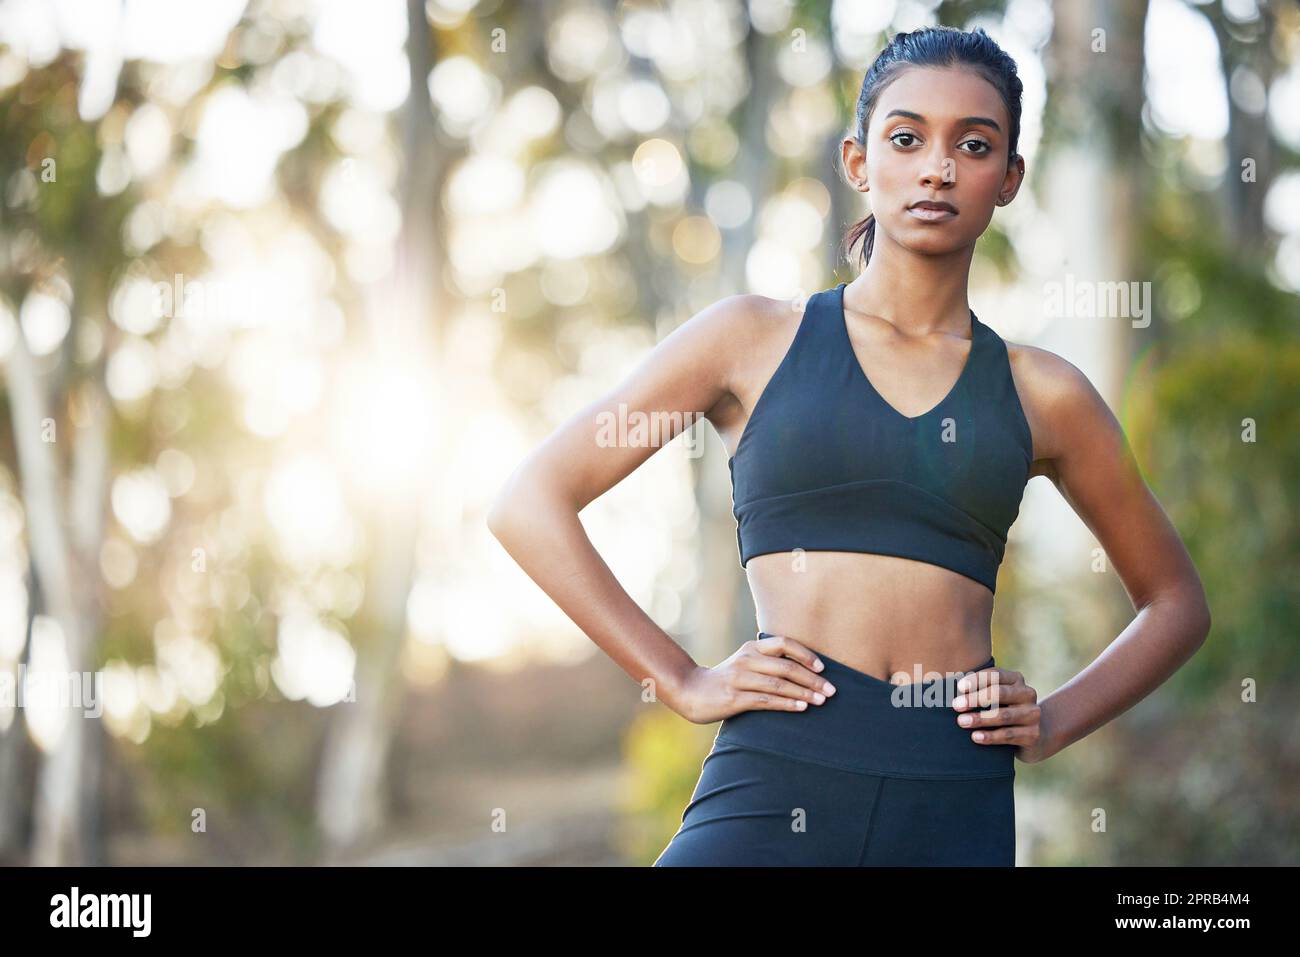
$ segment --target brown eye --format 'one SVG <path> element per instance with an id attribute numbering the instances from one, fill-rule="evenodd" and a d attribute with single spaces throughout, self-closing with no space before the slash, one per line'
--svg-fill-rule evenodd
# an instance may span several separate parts
<path id="1" fill-rule="evenodd" d="M 965 142 L 963 145 L 968 146 L 974 145 L 983 148 L 977 151 L 968 151 L 979 155 L 991 151 L 991 145 L 984 141 L 978 139 Z"/>
<path id="2" fill-rule="evenodd" d="M 897 143 L 899 136 L 909 140 L 913 140 L 916 138 L 913 134 L 905 132 L 899 132 L 890 137 L 891 142 Z M 898 145 L 906 147 L 911 144 L 905 143 L 899 143 Z"/>

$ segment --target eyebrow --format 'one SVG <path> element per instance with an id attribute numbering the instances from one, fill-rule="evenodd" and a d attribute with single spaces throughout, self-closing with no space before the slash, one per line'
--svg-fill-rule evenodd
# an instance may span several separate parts
<path id="1" fill-rule="evenodd" d="M 1000 125 L 992 118 L 977 116 L 960 117 L 957 121 L 959 125 L 984 125 L 1002 133 Z M 923 123 L 927 122 L 922 115 L 910 111 L 899 109 L 893 109 L 886 114 L 885 119 L 897 115 Z"/>

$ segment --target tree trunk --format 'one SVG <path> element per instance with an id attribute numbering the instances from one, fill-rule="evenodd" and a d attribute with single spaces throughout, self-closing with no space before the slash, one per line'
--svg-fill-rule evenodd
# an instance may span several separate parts
<path id="1" fill-rule="evenodd" d="M 74 570 L 61 491 L 63 484 L 53 441 L 45 441 L 45 423 L 53 423 L 46 391 L 21 329 L 15 337 L 7 368 L 14 430 L 34 569 L 46 599 L 47 610 L 61 631 L 68 673 L 86 673 L 91 658 L 89 637 L 74 592 Z M 44 757 L 38 776 L 33 812 L 34 834 L 31 862 L 38 866 L 82 865 L 84 858 L 85 829 L 81 804 L 84 767 L 88 744 L 84 719 L 74 707 L 64 711 L 62 732 L 51 750 Z"/>
<path id="2" fill-rule="evenodd" d="M 107 492 L 111 474 L 110 448 L 111 404 L 104 380 L 108 342 L 78 392 L 73 418 L 76 431 L 71 489 L 71 509 L 74 558 L 80 571 L 77 575 L 81 632 L 86 638 L 86 669 L 95 665 L 95 650 L 102 625 L 103 606 L 98 599 L 100 588 L 98 560 L 103 541 Z M 83 864 L 95 867 L 107 864 L 102 819 L 104 805 L 101 785 L 109 740 L 104 728 L 102 716 L 85 719 L 80 796 L 83 839 Z"/>
<path id="3" fill-rule="evenodd" d="M 354 702 L 337 704 L 322 758 L 316 805 L 327 860 L 340 861 L 376 834 L 386 818 L 386 769 L 394 723 L 405 691 L 399 665 L 405 635 L 406 605 L 413 577 L 419 499 L 439 493 L 435 487 L 416 490 L 404 482 L 402 490 L 379 505 L 372 518 L 364 604 L 358 619 L 364 633 L 358 636 Z M 428 357 L 436 378 L 441 379 L 432 346 L 438 337 L 434 322 L 440 314 L 438 215 L 437 201 L 450 161 L 437 153 L 427 78 L 433 65 L 431 33 L 421 0 L 407 0 L 410 92 L 402 113 L 404 162 L 401 187 L 402 223 L 394 278 L 389 294 L 368 305 L 373 356 L 382 361 Z"/>
<path id="4" fill-rule="evenodd" d="M 1077 132 L 1052 144 L 1046 165 L 1046 186 L 1038 195 L 1053 222 L 1065 224 L 1059 233 L 1066 253 L 1058 280 L 1072 275 L 1076 282 L 1141 282 L 1145 277 L 1139 258 L 1139 233 L 1144 216 L 1140 206 L 1142 161 L 1139 136 L 1144 65 L 1143 43 L 1147 1 L 1096 0 L 1092 2 L 1057 6 L 1051 51 L 1056 70 L 1053 84 L 1058 98 L 1048 107 L 1058 112 L 1057 128 Z M 1137 349 L 1135 338 L 1150 334 L 1123 317 L 1101 316 L 1094 318 L 1061 318 L 1051 325 L 1042 345 L 1070 356 L 1089 377 L 1113 408 L 1118 407 L 1124 373 Z M 1105 29 L 1106 51 L 1093 52 L 1094 29 Z"/>
<path id="5" fill-rule="evenodd" d="M 696 499 L 700 517 L 699 582 L 693 596 L 696 634 L 689 651 L 703 664 L 712 665 L 726 658 L 743 642 L 756 636 L 755 611 L 743 571 L 738 572 L 738 544 L 727 465 L 728 452 L 720 442 L 703 442 L 704 454 L 694 460 Z M 745 41 L 746 64 L 751 86 L 742 108 L 738 153 L 732 178 L 744 187 L 755 203 L 750 219 L 728 235 L 722 251 L 722 287 L 737 292 L 747 292 L 746 262 L 755 239 L 755 223 L 772 182 L 773 159 L 765 138 L 766 126 L 779 80 L 775 72 L 776 53 L 772 39 L 751 27 Z"/>
<path id="6" fill-rule="evenodd" d="M 26 730 L 25 709 L 14 707 L 11 724 L 0 736 L 0 866 L 17 865 L 25 860 L 30 834 L 30 820 L 27 811 L 27 784 L 30 779 L 28 762 L 29 740 Z M 15 681 L 25 668 L 30 644 L 31 615 L 29 610 L 23 643 L 15 668 Z M 29 575 L 29 609 L 38 607 L 39 599 L 36 579 Z"/>
<path id="7" fill-rule="evenodd" d="M 1245 262 L 1267 255 L 1267 240 L 1263 214 L 1265 196 L 1276 171 L 1276 150 L 1268 127 L 1267 110 L 1257 113 L 1246 111 L 1230 93 L 1233 69 L 1238 65 L 1255 72 L 1266 91 L 1271 87 L 1278 70 L 1271 43 L 1277 12 L 1264 4 L 1259 7 L 1259 18 L 1253 32 L 1257 38 L 1254 42 L 1244 43 L 1234 39 L 1219 4 L 1201 10 L 1214 28 L 1219 47 L 1220 61 L 1228 88 L 1229 127 L 1226 142 L 1228 157 L 1223 190 L 1217 191 L 1231 249 Z M 1243 179 L 1243 163 L 1249 159 L 1252 165 L 1249 179 Z M 1237 30 L 1251 29 L 1245 25 Z"/>

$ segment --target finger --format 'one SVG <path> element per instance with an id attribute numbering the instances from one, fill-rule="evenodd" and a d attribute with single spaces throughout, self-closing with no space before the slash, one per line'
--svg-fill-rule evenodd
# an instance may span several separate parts
<path id="1" fill-rule="evenodd" d="M 1004 669 L 993 667 L 970 673 L 958 680 L 955 686 L 956 693 L 951 702 L 951 706 L 958 711 L 967 710 L 991 704 L 1001 691 L 1004 679 Z M 998 701 L 1004 700 L 998 696 Z"/>
<path id="2" fill-rule="evenodd" d="M 1014 676 L 1018 674 L 1007 669 L 996 667 L 991 667 L 967 673 L 957 681 L 955 686 L 958 693 L 972 691 L 995 684 L 1002 685 L 1009 685 L 1014 683 Z"/>
<path id="3" fill-rule="evenodd" d="M 763 692 L 743 691 L 737 694 L 735 699 L 742 710 L 768 710 L 799 711 L 806 710 L 809 706 L 807 701 Z"/>
<path id="4" fill-rule="evenodd" d="M 1002 744 L 1031 745 L 1038 741 L 1039 736 L 1038 725 L 1018 725 L 999 728 L 978 730 L 971 732 L 971 737 L 974 742 L 980 744 Z"/>
<path id="5" fill-rule="evenodd" d="M 731 680 L 733 688 L 765 692 L 807 701 L 814 704 L 823 704 L 827 696 L 815 688 L 811 688 L 786 679 L 778 675 L 747 669 L 740 669 Z M 790 663 L 795 667 L 805 671 L 801 666 Z"/>
<path id="6" fill-rule="evenodd" d="M 995 685 L 977 692 L 973 692 L 953 698 L 952 707 L 959 712 L 980 712 L 996 715 L 1002 710 L 1014 705 L 1033 703 L 1035 699 L 1033 692 L 1020 686 L 1009 686 Z"/>
<path id="7" fill-rule="evenodd" d="M 785 657 L 775 657 L 759 654 L 740 658 L 753 671 L 769 675 L 775 675 L 828 696 L 835 693 L 835 688 L 832 683 L 811 671 L 799 662 Z"/>
<path id="8" fill-rule="evenodd" d="M 760 631 L 755 647 L 763 654 L 777 657 L 786 656 L 798 661 L 810 670 L 816 672 L 824 670 L 824 664 L 812 650 L 789 637 Z"/>
<path id="9" fill-rule="evenodd" d="M 1009 687 L 1015 685 L 1024 685 L 1024 677 L 1022 673 L 1014 670 L 996 667 L 992 667 L 971 672 L 962 677 L 956 684 L 957 692 L 973 691 L 983 687 L 998 685 Z"/>
<path id="10" fill-rule="evenodd" d="M 1035 722 L 1037 714 L 1037 707 L 1033 705 L 1017 705 L 1011 706 L 1003 705 L 995 710 L 966 712 L 957 716 L 957 723 L 963 728 L 989 728 L 1007 725 L 1021 725 Z"/>
<path id="11" fill-rule="evenodd" d="M 966 704 L 971 707 L 987 707 L 995 711 L 1000 707 L 1005 707 L 1016 704 L 1036 703 L 1036 694 L 1034 689 L 1018 684 L 994 686 L 972 694 L 968 694 Z"/>
<path id="12" fill-rule="evenodd" d="M 957 710 L 965 710 L 981 707 L 995 707 L 1036 700 L 1036 695 L 1033 689 L 1020 682 L 1008 683 L 998 674 L 992 674 L 998 669 L 986 669 L 975 684 L 975 689 L 956 695 L 950 704 Z M 960 692 L 962 683 L 970 684 L 964 678 L 957 684 Z"/>

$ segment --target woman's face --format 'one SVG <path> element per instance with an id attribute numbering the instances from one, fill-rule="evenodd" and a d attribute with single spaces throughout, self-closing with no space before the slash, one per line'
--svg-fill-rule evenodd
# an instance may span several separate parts
<path id="1" fill-rule="evenodd" d="M 880 248 L 882 232 L 896 243 L 921 254 L 944 254 L 974 244 L 990 222 L 994 208 L 1012 200 L 1023 178 L 1023 159 L 1008 168 L 1010 118 L 1001 98 L 994 87 L 972 70 L 957 68 L 910 67 L 887 86 L 878 100 L 866 134 L 865 158 L 860 147 L 851 137 L 843 142 L 843 160 L 851 181 L 866 189 L 876 221 L 876 248 Z M 950 204 L 954 211 L 937 212 L 914 208 L 914 204 L 927 201 Z"/>

